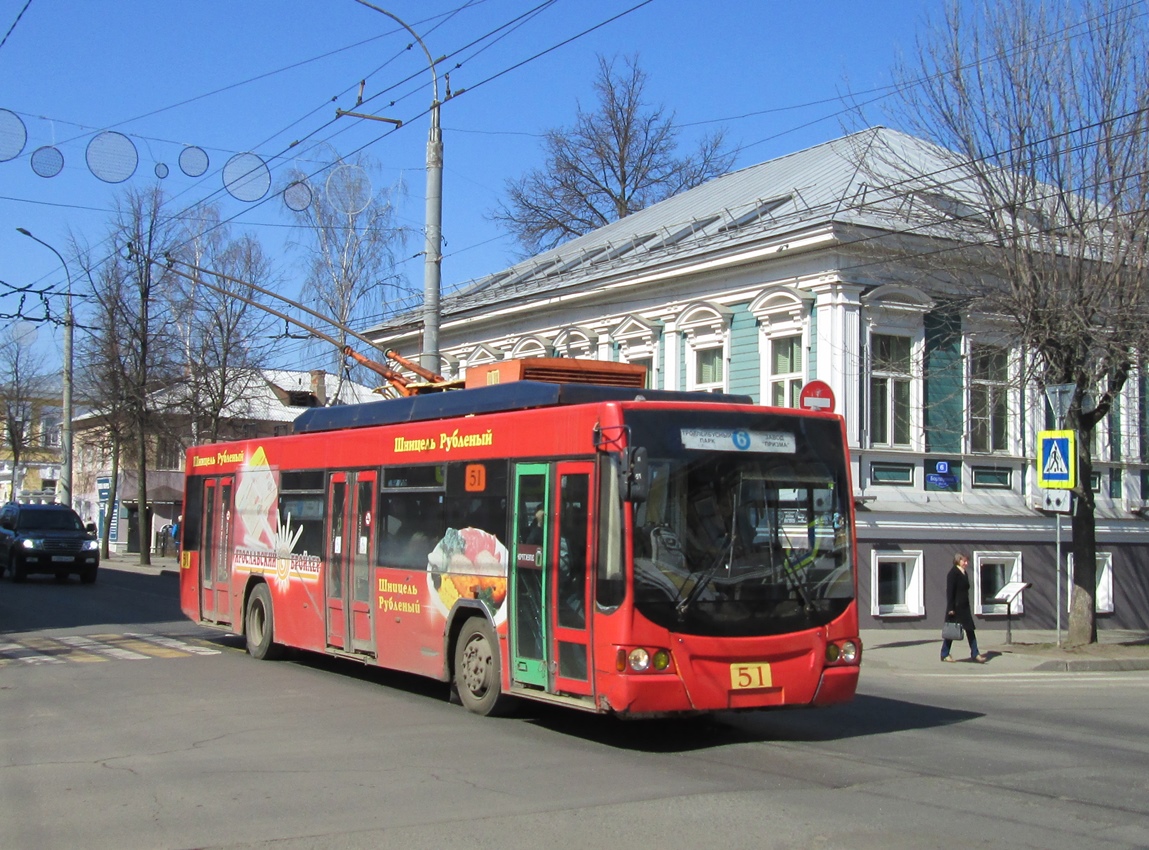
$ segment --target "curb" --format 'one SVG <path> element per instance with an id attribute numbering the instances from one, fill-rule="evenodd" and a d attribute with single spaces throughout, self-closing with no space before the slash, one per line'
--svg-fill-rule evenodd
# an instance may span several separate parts
<path id="1" fill-rule="evenodd" d="M 1032 668 L 1034 671 L 1043 672 L 1128 672 L 1149 670 L 1149 659 L 1078 659 L 1068 660 L 1056 659 L 1043 662 Z"/>

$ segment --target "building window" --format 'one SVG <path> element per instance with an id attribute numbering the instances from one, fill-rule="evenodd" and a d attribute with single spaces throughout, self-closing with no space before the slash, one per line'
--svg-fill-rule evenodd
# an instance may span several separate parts
<path id="1" fill-rule="evenodd" d="M 970 393 L 969 416 L 970 448 L 975 453 L 1005 452 L 1008 448 L 1008 353 L 1006 349 L 996 346 L 976 344 L 971 346 L 970 363 Z"/>
<path id="2" fill-rule="evenodd" d="M 803 384 L 802 371 L 803 363 L 801 334 L 773 339 L 769 342 L 770 348 L 770 383 L 769 396 L 771 405 L 777 407 L 797 407 L 799 394 Z"/>
<path id="3" fill-rule="evenodd" d="M 721 392 L 724 388 L 723 347 L 696 349 L 694 355 L 695 362 L 694 381 L 693 389 L 702 391 Z"/>
<path id="4" fill-rule="evenodd" d="M 873 551 L 872 556 L 871 583 L 871 614 L 876 617 L 924 616 L 923 569 L 923 556 L 921 551 L 890 552 Z"/>
<path id="5" fill-rule="evenodd" d="M 46 414 L 41 418 L 40 427 L 40 442 L 43 447 L 48 448 L 57 448 L 61 446 L 62 418 L 60 414 Z"/>
<path id="6" fill-rule="evenodd" d="M 972 483 L 974 488 L 979 488 L 1012 489 L 1012 470 L 1009 468 L 973 466 L 972 471 Z"/>
<path id="7" fill-rule="evenodd" d="M 627 362 L 645 367 L 646 371 L 645 382 L 644 387 L 648 389 L 654 388 L 654 360 L 652 356 L 641 356 L 630 358 Z"/>
<path id="8" fill-rule="evenodd" d="M 1112 553 L 1104 552 L 1096 552 L 1096 573 L 1095 612 L 1101 614 L 1110 614 L 1114 613 Z M 1067 586 L 1069 590 L 1065 597 L 1066 611 L 1069 611 L 1074 581 L 1074 554 L 1068 553 Z"/>
<path id="9" fill-rule="evenodd" d="M 878 485 L 912 486 L 914 482 L 914 466 L 910 464 L 872 463 L 870 467 L 871 484 Z"/>
<path id="10" fill-rule="evenodd" d="M 872 357 L 870 383 L 870 426 L 871 444 L 876 445 L 909 447 L 911 443 L 911 341 L 909 337 L 884 334 L 872 334 L 871 339 Z"/>
<path id="11" fill-rule="evenodd" d="M 975 552 L 973 559 L 974 568 L 973 587 L 975 602 L 974 613 L 983 615 L 1008 614 L 1018 614 L 1023 612 L 1023 594 L 1019 594 L 1007 611 L 1007 603 L 993 601 L 1008 583 L 1022 581 L 1022 569 L 1021 554 L 1016 552 Z"/>

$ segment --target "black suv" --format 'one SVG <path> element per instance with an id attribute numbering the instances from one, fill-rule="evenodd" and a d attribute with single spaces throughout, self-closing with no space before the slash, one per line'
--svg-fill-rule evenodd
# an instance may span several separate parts
<path id="1" fill-rule="evenodd" d="M 76 572 L 84 584 L 96 581 L 99 559 L 98 542 L 91 528 L 86 528 L 80 518 L 70 507 L 60 504 L 29 504 L 9 503 L 0 510 L 0 570 L 6 569 L 13 582 L 22 582 L 28 574 L 39 573 L 55 574 L 60 580 Z"/>

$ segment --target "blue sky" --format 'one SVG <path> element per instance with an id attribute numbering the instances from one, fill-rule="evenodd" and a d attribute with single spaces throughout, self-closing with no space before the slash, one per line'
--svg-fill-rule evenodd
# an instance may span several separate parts
<path id="1" fill-rule="evenodd" d="M 426 144 L 432 75 L 421 51 L 404 49 L 412 39 L 388 17 L 350 0 L 0 0 L 0 100 L 0 174 L 0 280 L 12 286 L 57 286 L 66 281 L 54 254 L 15 232 L 23 226 L 65 254 L 70 233 L 95 244 L 103 236 L 116 193 L 157 183 L 156 167 L 168 167 L 161 185 L 178 206 L 214 198 L 236 229 L 251 230 L 271 252 L 292 288 L 297 286 L 302 257 L 291 249 L 292 224 L 280 196 L 288 169 L 319 170 L 332 156 L 364 150 L 380 164 L 379 189 L 404 181 L 401 221 L 418 232 L 400 269 L 415 292 L 421 292 Z M 467 89 L 441 107 L 444 142 L 444 289 L 505 268 L 517 259 L 515 243 L 487 218 L 504 193 L 504 182 L 542 164 L 541 133 L 571 123 L 578 101 L 590 106 L 597 55 L 637 55 L 649 78 L 647 98 L 674 111 L 684 145 L 723 127 L 741 168 L 840 136 L 850 121 L 838 98 L 849 90 L 870 101 L 888 84 L 896 55 L 911 54 L 925 16 L 939 12 L 940 0 L 870 0 L 866 2 L 769 2 L 765 0 L 458 0 L 376 0 L 418 32 L 434 57 L 448 56 L 439 73 L 449 70 L 451 90 Z M 134 175 L 117 185 L 99 180 L 85 160 L 90 141 L 108 130 L 125 135 L 139 154 Z M 252 151 L 268 164 L 271 191 L 261 202 L 240 201 L 225 191 L 221 169 L 234 155 Z M 402 127 L 335 116 L 335 108 L 354 109 L 359 80 L 366 78 L 366 96 L 388 90 L 367 109 L 405 122 Z M 63 170 L 49 179 L 33 173 L 31 154 L 46 145 L 63 154 Z M 180 154 L 189 145 L 206 151 L 209 170 L 194 179 L 180 170 Z M 27 130 L 23 151 L 14 156 L 13 114 Z M 120 177 L 117 159 L 95 166 L 108 177 Z M 0 296 L 0 314 L 15 310 L 11 294 Z M 52 348 L 56 334 L 45 327 L 40 338 Z"/>

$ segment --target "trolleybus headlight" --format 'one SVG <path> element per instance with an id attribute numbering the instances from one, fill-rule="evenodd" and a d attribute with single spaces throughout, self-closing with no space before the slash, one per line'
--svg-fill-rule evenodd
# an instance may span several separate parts
<path id="1" fill-rule="evenodd" d="M 630 669 L 636 672 L 644 672 L 650 667 L 651 661 L 651 657 L 648 651 L 642 648 L 636 648 L 631 650 L 628 656 L 628 662 Z"/>
<path id="2" fill-rule="evenodd" d="M 668 651 L 664 649 L 655 650 L 653 657 L 653 669 L 657 671 L 664 671 L 670 666 L 670 655 Z"/>
<path id="3" fill-rule="evenodd" d="M 840 657 L 841 651 L 838 645 L 830 642 L 826 647 L 825 654 L 826 661 L 831 664 L 836 663 Z"/>
<path id="4" fill-rule="evenodd" d="M 841 660 L 845 663 L 855 663 L 858 658 L 858 647 L 856 643 L 852 641 L 846 641 L 842 644 L 841 653 Z"/>

